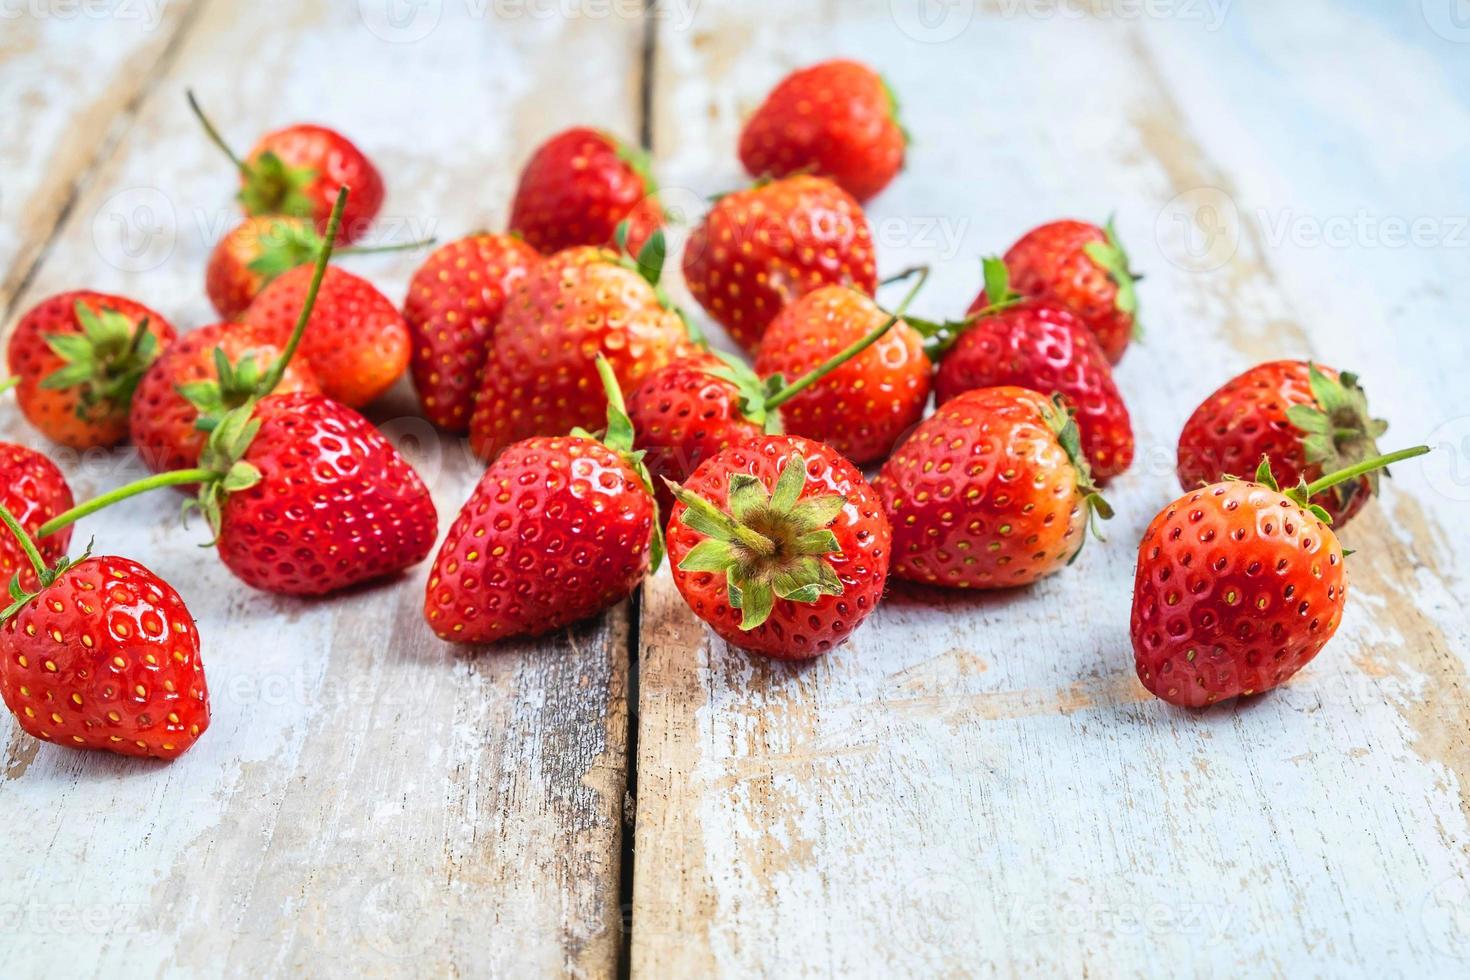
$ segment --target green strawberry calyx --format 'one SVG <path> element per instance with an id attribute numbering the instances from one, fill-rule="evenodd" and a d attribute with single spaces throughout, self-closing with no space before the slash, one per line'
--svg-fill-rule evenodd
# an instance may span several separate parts
<path id="1" fill-rule="evenodd" d="M 901 113 L 901 104 L 896 92 L 886 77 L 880 75 L 879 80 L 886 99 L 889 117 L 900 132 L 905 148 L 912 146 L 912 134 L 903 121 Z"/>
<path id="2" fill-rule="evenodd" d="M 1138 306 L 1136 283 L 1142 276 L 1131 269 L 1129 257 L 1116 232 L 1114 217 L 1110 216 L 1104 227 L 1105 242 L 1093 241 L 1084 246 L 1084 252 L 1095 264 L 1105 271 L 1116 287 L 1115 308 L 1133 318 L 1133 339 L 1141 339 L 1143 331 L 1137 316 Z"/>
<path id="3" fill-rule="evenodd" d="M 90 557 L 91 543 L 76 560 L 63 557 L 52 567 L 47 566 L 32 538 L 8 509 L 0 504 L 0 521 L 16 539 L 36 573 L 40 587 L 34 592 L 26 592 L 20 584 L 20 572 L 16 573 L 7 585 L 11 603 L 0 611 L 0 624 L 8 621 L 29 602 L 52 585 L 63 572 Z"/>
<path id="4" fill-rule="evenodd" d="M 1082 449 L 1079 428 L 1074 418 L 1074 414 L 1060 394 L 1053 394 L 1048 407 L 1042 410 L 1042 415 L 1047 425 L 1068 457 L 1076 473 L 1078 490 L 1083 496 L 1088 512 L 1089 530 L 1100 540 L 1106 540 L 1101 530 L 1100 521 L 1111 519 L 1114 515 L 1113 509 L 1103 496 L 1092 475 L 1090 465 Z M 1078 549 L 1070 561 L 1075 561 L 1081 550 L 1080 544 Z"/>
<path id="5" fill-rule="evenodd" d="M 651 158 L 648 152 L 642 147 L 626 142 L 610 132 L 599 130 L 599 134 L 611 145 L 616 156 L 626 164 L 642 182 L 646 195 L 655 195 L 658 190 L 658 184 L 653 174 Z"/>
<path id="6" fill-rule="evenodd" d="M 599 435 L 575 427 L 570 434 L 574 437 L 598 441 L 619 456 L 638 476 L 641 484 L 653 500 L 654 514 L 650 558 L 649 574 L 656 572 L 661 565 L 666 550 L 662 522 L 659 517 L 653 481 L 645 462 L 646 451 L 634 449 L 636 435 L 632 421 L 627 411 L 621 387 L 611 365 L 603 355 L 598 353 L 595 364 L 607 399 L 606 429 Z"/>
<path id="7" fill-rule="evenodd" d="M 211 141 L 227 156 L 241 175 L 243 183 L 237 198 L 249 215 L 282 215 L 311 218 L 315 212 L 315 203 L 306 190 L 316 181 L 318 175 L 315 169 L 307 167 L 291 167 L 274 152 L 266 150 L 248 163 L 235 153 L 203 111 L 192 91 L 185 91 L 189 106 Z"/>
<path id="8" fill-rule="evenodd" d="M 777 600 L 810 604 L 825 596 L 842 595 L 843 584 L 826 556 L 842 552 L 831 526 L 846 505 L 846 497 L 838 494 L 818 494 L 800 498 L 807 484 L 807 464 L 801 454 L 793 454 L 783 467 L 769 492 L 760 479 L 746 472 L 729 474 L 728 512 L 672 481 L 664 481 L 684 508 L 679 522 L 704 538 L 688 552 L 678 566 L 681 571 L 724 573 L 731 607 L 742 610 L 741 630 L 753 630 L 766 622 Z"/>
<path id="9" fill-rule="evenodd" d="M 984 288 L 987 304 L 959 320 L 932 321 L 910 317 L 905 319 L 924 339 L 924 350 L 931 360 L 937 362 L 956 344 L 964 331 L 980 320 L 1013 307 L 1025 299 L 1011 287 L 1008 269 L 1002 258 L 992 256 L 981 259 Z"/>
<path id="10" fill-rule="evenodd" d="M 1430 446 L 1420 445 L 1358 461 L 1327 474 L 1310 483 L 1301 477 L 1297 485 L 1282 491 L 1272 472 L 1269 456 L 1264 454 L 1255 474 L 1254 482 L 1280 493 L 1327 525 L 1332 523 L 1332 517 L 1326 509 L 1311 502 L 1314 496 L 1348 482 L 1355 482 L 1362 476 L 1375 473 L 1394 463 L 1424 455 L 1431 451 Z M 1226 480 L 1238 479 L 1227 475 Z"/>
<path id="11" fill-rule="evenodd" d="M 1315 465 L 1324 473 L 1342 468 L 1379 455 L 1376 439 L 1388 429 L 1388 422 L 1370 417 L 1366 396 L 1356 374 L 1345 372 L 1333 379 L 1309 361 L 1309 384 L 1315 403 L 1290 406 L 1286 412 L 1288 420 L 1302 433 L 1302 445 L 1307 463 Z M 1336 484 L 1332 489 L 1338 506 L 1345 509 L 1363 486 L 1360 480 Z M 1379 489 L 1379 470 L 1373 469 L 1366 474 L 1370 493 L 1376 494 Z"/>
<path id="12" fill-rule="evenodd" d="M 653 290 L 656 300 L 663 308 L 677 314 L 690 341 L 701 349 L 708 349 L 708 341 L 702 330 L 687 313 L 672 300 L 661 281 L 662 273 L 667 253 L 666 237 L 662 228 L 655 228 L 635 258 L 627 249 L 631 224 L 630 219 L 625 219 L 617 225 L 614 235 L 617 252 L 616 264 L 638 273 Z"/>
<path id="13" fill-rule="evenodd" d="M 47 334 L 42 338 L 64 365 L 40 381 L 40 388 L 51 390 L 80 389 L 76 413 L 82 419 L 126 409 L 141 378 L 158 353 L 158 339 L 149 329 L 147 316 L 136 322 L 117 310 L 107 307 L 95 310 L 78 300 L 73 311 L 81 332 Z"/>

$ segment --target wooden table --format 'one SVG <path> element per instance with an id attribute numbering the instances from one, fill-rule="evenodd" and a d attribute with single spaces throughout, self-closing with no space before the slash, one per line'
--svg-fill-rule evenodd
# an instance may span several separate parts
<path id="1" fill-rule="evenodd" d="M 210 734 L 171 766 L 41 746 L 3 721 L 0 976 L 363 974 L 899 975 L 1142 973 L 1464 975 L 1470 968 L 1470 621 L 1466 615 L 1470 348 L 1470 28 L 1453 18 L 1453 2 L 1234 4 L 1215 2 L 668 2 L 644 14 L 635 0 L 184 2 L 117 0 L 110 10 L 43 0 L 0 5 L 0 301 L 6 324 L 47 293 L 87 286 L 134 295 L 191 328 L 213 320 L 201 283 L 207 251 L 234 219 L 231 174 L 190 121 L 182 90 L 192 85 L 238 146 L 288 120 L 323 120 L 351 134 L 387 175 L 384 238 L 502 227 L 517 171 L 533 145 L 559 128 L 586 121 L 650 141 L 670 205 L 696 217 L 706 195 L 742 182 L 733 149 L 740 121 L 787 69 L 841 52 L 875 62 L 899 91 L 914 141 L 907 171 L 870 208 L 884 273 L 921 261 L 935 268 L 920 314 L 957 314 L 978 288 L 978 260 L 1046 218 L 1116 214 L 1139 267 L 1148 336 L 1118 370 L 1141 443 L 1136 466 L 1109 489 L 1119 517 L 1074 568 L 1023 593 L 955 596 L 899 586 L 854 641 L 807 667 L 759 662 L 710 639 L 661 572 L 632 604 L 545 641 L 458 652 L 435 641 L 419 619 L 423 572 L 323 603 L 294 602 L 244 590 L 178 521 L 168 492 L 86 521 L 76 540 L 142 559 L 181 589 L 201 625 L 215 717 Z M 1126 628 L 1135 542 L 1154 511 L 1176 493 L 1171 448 L 1190 409 L 1231 373 L 1272 356 L 1311 356 L 1362 372 L 1394 447 L 1427 440 L 1440 452 L 1398 468 L 1382 499 L 1346 530 L 1354 592 L 1339 636 L 1289 687 L 1249 702 L 1186 714 L 1149 697 L 1134 678 Z M 416 420 L 406 385 L 373 412 L 429 479 L 445 527 L 479 471 L 462 447 Z M 142 472 L 121 452 L 60 457 L 80 498 Z M 351 260 L 397 298 L 417 257 Z M 6 397 L 0 437 L 40 445 Z"/>

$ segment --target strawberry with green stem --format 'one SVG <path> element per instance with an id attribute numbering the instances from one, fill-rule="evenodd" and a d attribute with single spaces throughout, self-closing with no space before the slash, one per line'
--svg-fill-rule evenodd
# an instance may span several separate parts
<path id="1" fill-rule="evenodd" d="M 51 565 L 65 555 L 71 536 L 69 528 L 44 538 L 36 533 L 46 521 L 72 507 L 75 502 L 70 487 L 55 463 L 41 453 L 20 445 L 0 442 L 0 503 L 12 513 L 26 532 L 34 537 L 44 561 Z M 13 535 L 0 535 L 0 582 L 7 582 L 19 574 L 22 586 L 33 589 L 35 580 L 32 566 Z"/>
<path id="2" fill-rule="evenodd" d="M 1336 539 L 1328 510 L 1312 501 L 1316 496 L 1396 462 L 1425 454 L 1429 447 L 1421 446 L 1364 460 L 1283 491 L 1272 473 L 1271 461 L 1263 455 L 1253 481 L 1231 479 L 1194 489 L 1162 509 L 1149 525 L 1139 545 L 1130 627 L 1137 674 L 1147 690 L 1173 705 L 1196 708 L 1269 690 L 1287 681 L 1321 651 L 1340 625 L 1347 593 L 1346 554 Z"/>

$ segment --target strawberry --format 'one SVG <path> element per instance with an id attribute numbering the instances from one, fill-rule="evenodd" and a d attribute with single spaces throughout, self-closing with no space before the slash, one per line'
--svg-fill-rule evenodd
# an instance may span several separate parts
<path id="1" fill-rule="evenodd" d="M 607 357 L 622 388 L 631 390 L 645 375 L 693 350 L 678 312 L 670 309 L 657 281 L 660 263 L 636 262 L 600 248 L 583 247 L 563 251 L 534 267 L 512 292 L 491 343 L 470 423 L 470 446 L 480 457 L 491 461 L 510 444 L 537 435 L 561 435 L 576 427 L 596 426 L 605 409 L 593 358 L 599 351 Z M 657 232 L 652 240 L 662 254 L 662 232 Z"/>
<path id="2" fill-rule="evenodd" d="M 876 288 L 876 268 L 872 239 L 866 217 L 856 200 L 827 178 L 802 175 L 767 182 L 722 196 L 686 242 L 682 267 L 689 290 L 704 308 L 747 351 L 755 349 L 771 320 L 792 300 L 823 285 L 849 285 L 870 296 Z"/>
<path id="3" fill-rule="evenodd" d="M 596 365 L 607 397 L 607 436 L 601 442 L 581 432 L 561 437 L 537 437 L 512 444 L 492 462 L 450 528 L 427 581 L 424 614 L 431 628 L 444 641 L 485 644 L 512 637 L 540 635 L 599 613 L 628 597 L 659 559 L 662 545 L 650 478 L 633 446 L 633 433 L 610 362 L 599 356 Z"/>
<path id="4" fill-rule="evenodd" d="M 670 522 L 668 544 L 676 586 L 692 610 L 728 643 L 781 660 L 809 659 L 823 654 L 851 634 L 876 607 L 883 594 L 888 571 L 891 533 L 877 496 L 855 467 L 827 446 L 797 436 L 765 435 L 747 444 L 728 448 L 702 463 L 683 486 L 671 487 L 678 501 Z"/>
<path id="5" fill-rule="evenodd" d="M 71 508 L 74 502 L 72 492 L 63 475 L 53 462 L 39 452 L 13 443 L 0 442 L 0 505 L 13 514 L 28 535 L 34 538 L 43 523 Z M 0 532 L 0 584 L 8 584 L 19 574 L 21 587 L 34 590 L 36 581 L 35 571 L 14 535 Z M 72 534 L 69 527 L 48 536 L 36 540 L 43 563 L 50 567 L 65 555 Z"/>
<path id="6" fill-rule="evenodd" d="M 297 124 L 265 134 L 243 160 L 237 156 L 206 117 L 191 92 L 187 94 L 190 106 L 211 140 L 226 154 L 239 172 L 242 186 L 238 197 L 247 216 L 280 215 L 313 219 L 318 229 L 324 232 L 335 200 L 343 186 L 352 188 L 351 200 L 339 224 L 336 242 L 344 245 L 364 236 L 380 208 L 385 194 L 382 179 L 370 160 L 349 140 L 333 130 L 317 125 Z"/>
<path id="7" fill-rule="evenodd" d="M 321 282 L 320 292 L 301 344 L 301 354 L 327 396 L 355 408 L 364 406 L 386 391 L 407 369 L 412 345 L 408 326 L 392 302 L 366 280 L 332 265 Z M 244 314 L 243 322 L 259 329 L 261 336 L 284 345 L 302 309 L 313 277 L 313 267 L 301 265 L 282 273 L 263 290 Z"/>
<path id="8" fill-rule="evenodd" d="M 236 323 L 218 323 L 191 331 L 166 348 L 144 375 L 133 398 L 130 423 L 131 438 L 146 466 L 155 473 L 196 466 L 208 433 L 227 412 L 262 394 L 261 385 L 274 361 L 283 356 L 282 345 L 266 337 L 258 328 Z M 314 393 L 320 390 L 310 369 L 303 363 L 284 366 L 279 382 L 271 389 L 283 394 L 297 391 Z"/>
<path id="9" fill-rule="evenodd" d="M 1000 588 L 1030 584 L 1070 563 L 1082 547 L 1091 515 L 1110 517 L 1112 513 L 1093 486 L 1076 427 L 1062 403 L 1025 388 L 1008 386 L 972 390 L 947 401 L 894 452 L 874 483 L 894 530 L 895 574 L 911 581 L 967 589 Z"/>
<path id="10" fill-rule="evenodd" d="M 970 309 L 973 320 L 959 325 L 957 336 L 933 348 L 940 361 L 934 381 L 936 400 L 940 405 L 971 389 L 1011 385 L 1061 395 L 1077 421 L 1082 449 L 1098 482 L 1105 482 L 1130 467 L 1135 447 L 1130 417 L 1107 360 L 1092 333 L 1065 307 L 1046 301 L 1013 302 L 1003 261 L 986 259 L 987 289 Z"/>
<path id="11" fill-rule="evenodd" d="M 126 434 L 130 400 L 139 379 L 162 347 L 172 341 L 176 333 L 171 324 L 153 310 L 122 297 L 88 291 L 56 294 L 33 307 L 17 322 L 8 342 L 8 369 L 19 381 L 15 395 L 22 411 L 35 427 L 53 441 L 75 448 L 108 447 L 118 442 Z"/>
<path id="12" fill-rule="evenodd" d="M 540 258 L 535 250 L 515 236 L 479 233 L 452 242 L 434 251 L 412 277 L 402 313 L 412 336 L 411 375 L 427 418 L 439 427 L 456 432 L 467 431 L 475 392 L 478 386 L 492 336 L 504 310 L 508 295 Z"/>
<path id="13" fill-rule="evenodd" d="M 1282 493 L 1264 456 L 1252 482 L 1231 479 L 1186 493 L 1157 514 L 1140 541 L 1130 628 L 1138 676 L 1149 691 L 1173 705 L 1197 707 L 1268 690 L 1285 682 L 1311 660 L 1331 638 L 1340 623 L 1348 588 L 1343 554 L 1325 510 L 1309 501 L 1318 493 L 1387 463 L 1428 452 L 1425 446 L 1358 463 Z"/>
<path id="14" fill-rule="evenodd" d="M 1103 228 L 1084 222 L 1067 220 L 1042 225 L 1023 236 L 1003 257 L 1015 289 L 1025 296 L 1058 303 L 1078 315 L 1095 336 L 1110 362 L 1117 364 L 1130 341 L 1142 332 L 1137 320 L 1137 298 L 1134 283 L 1141 277 L 1130 269 L 1128 257 L 1119 240 L 1111 221 Z"/>
<path id="15" fill-rule="evenodd" d="M 0 614 L 0 695 L 25 732 L 37 738 L 70 747 L 112 751 L 123 755 L 173 759 L 189 749 L 209 725 L 209 704 L 197 629 L 182 599 L 167 583 L 130 558 L 85 556 L 73 563 L 62 558 L 49 568 L 10 512 L 0 507 L 0 515 L 32 563 L 37 582 L 34 593 L 11 587 L 15 601 Z"/>
<path id="16" fill-rule="evenodd" d="M 1283 485 L 1314 481 L 1324 473 L 1379 455 L 1375 440 L 1387 430 L 1387 423 L 1371 416 L 1357 376 L 1301 361 L 1284 360 L 1262 363 L 1226 383 L 1195 410 L 1181 432 L 1178 449 L 1178 472 L 1182 488 L 1188 490 L 1248 471 L 1253 462 L 1265 455 Z M 1357 479 L 1332 486 L 1330 493 L 1318 501 L 1339 528 L 1358 513 L 1378 490 L 1379 472 L 1373 469 Z"/>
<path id="17" fill-rule="evenodd" d="M 213 248 L 206 271 L 206 291 L 216 310 L 227 320 L 239 317 L 267 285 L 285 271 L 311 262 L 321 247 L 322 237 L 310 219 L 267 215 L 248 219 L 228 232 Z M 377 246 L 355 246 L 336 249 L 336 255 L 378 253 L 416 248 L 432 244 L 433 238 L 423 241 Z"/>
<path id="18" fill-rule="evenodd" d="M 509 231 L 520 234 L 530 246 L 547 255 L 577 246 L 612 246 L 617 227 L 625 220 L 630 221 L 629 248 L 636 255 L 664 220 L 646 153 L 600 130 L 578 127 L 553 136 L 538 148 L 521 173 L 513 203 Z"/>
<path id="19" fill-rule="evenodd" d="M 861 202 L 879 193 L 903 166 L 907 136 L 899 120 L 897 100 L 883 78 L 869 67 L 852 60 L 826 61 L 788 74 L 771 92 L 740 133 L 739 156 L 746 170 L 754 177 L 782 177 L 801 172 L 829 176 Z"/>
<path id="20" fill-rule="evenodd" d="M 899 438 L 919 422 L 930 395 L 932 365 L 925 353 L 923 336 L 901 319 L 875 343 L 787 399 L 780 409 L 784 431 L 826 443 L 860 467 L 885 459 Z M 771 322 L 761 340 L 754 363 L 757 374 L 798 378 L 835 357 L 891 319 L 872 299 L 848 286 L 824 286 L 792 301 Z"/>

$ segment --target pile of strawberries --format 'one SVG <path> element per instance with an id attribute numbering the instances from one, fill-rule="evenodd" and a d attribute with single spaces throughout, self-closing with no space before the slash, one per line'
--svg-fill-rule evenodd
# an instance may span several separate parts
<path id="1" fill-rule="evenodd" d="M 23 315 L 9 336 L 8 364 L 21 412 L 47 437 L 67 447 L 109 447 L 129 437 L 153 475 L 80 504 L 45 455 L 0 444 L 0 567 L 14 600 L 0 617 L 0 693 L 27 733 L 56 743 L 171 759 L 207 729 L 210 710 L 196 627 L 177 591 L 130 558 L 67 555 L 72 522 L 126 497 L 168 486 L 184 489 L 211 529 L 220 560 L 252 588 L 313 598 L 402 572 L 429 557 L 439 519 L 422 479 L 359 410 L 409 373 L 427 420 L 467 440 L 488 465 L 425 574 L 425 623 L 445 641 L 476 644 L 552 631 L 623 601 L 667 554 L 687 605 L 730 644 L 782 660 L 820 656 L 858 628 L 883 599 L 890 577 L 961 590 L 1023 587 L 1074 562 L 1094 521 L 1112 516 L 1099 488 L 1131 465 L 1135 449 L 1127 407 L 1111 372 L 1138 330 L 1137 277 L 1112 227 L 1063 220 L 1035 228 L 985 266 L 974 304 L 956 320 L 930 323 L 905 312 L 928 270 L 892 311 L 878 305 L 874 244 L 862 206 L 902 169 L 906 140 L 889 87 L 865 65 L 835 60 L 791 74 L 746 123 L 738 151 L 755 184 L 718 198 L 688 240 L 681 262 L 690 292 L 749 358 L 718 352 L 662 288 L 665 216 L 644 154 L 597 129 L 569 129 L 538 148 L 522 173 L 507 233 L 476 233 L 437 248 L 414 275 L 401 309 L 360 276 L 329 263 L 366 232 L 383 201 L 383 179 L 360 149 L 332 130 L 300 124 L 269 134 L 238 158 L 200 111 L 200 121 L 238 170 L 245 220 L 218 243 L 204 284 L 223 321 L 180 335 L 161 314 L 131 299 L 83 290 L 50 297 Z M 1333 531 L 1367 504 L 1384 463 L 1374 444 L 1381 431 L 1353 374 L 1284 360 L 1256 366 L 1204 400 L 1181 434 L 1177 467 L 1185 495 L 1162 509 L 1141 540 L 1131 626 L 1139 679 L 1171 704 L 1199 706 L 1276 687 L 1312 658 L 1338 628 L 1346 596 L 1346 560 Z"/>

